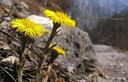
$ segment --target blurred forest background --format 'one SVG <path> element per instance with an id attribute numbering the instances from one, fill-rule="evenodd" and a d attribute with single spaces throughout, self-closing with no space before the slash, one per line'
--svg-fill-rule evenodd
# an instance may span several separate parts
<path id="1" fill-rule="evenodd" d="M 128 48 L 128 14 L 128 0 L 70 0 L 71 5 L 69 10 L 68 8 L 67 11 L 71 16 L 77 20 L 78 26 L 79 27 L 84 30 L 88 32 L 93 43 L 96 44 L 102 44 L 111 45 L 115 47 L 124 48 Z"/>
<path id="2" fill-rule="evenodd" d="M 128 0 L 22 0 L 23 1 L 30 5 L 28 6 L 32 9 L 32 13 L 30 14 L 34 13 L 38 14 L 39 13 L 42 6 L 47 7 L 54 10 L 62 10 L 67 13 L 72 17 L 77 20 L 77 24 L 79 28 L 83 29 L 83 30 L 88 32 L 91 39 L 94 44 L 103 44 L 110 45 L 121 48 L 128 48 L 128 11 Z M 21 0 L 19 0 L 20 2 Z"/>

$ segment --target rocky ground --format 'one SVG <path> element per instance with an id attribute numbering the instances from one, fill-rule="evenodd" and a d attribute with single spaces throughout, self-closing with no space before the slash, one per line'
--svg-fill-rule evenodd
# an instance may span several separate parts
<path id="1" fill-rule="evenodd" d="M 98 68 L 101 72 L 102 73 L 101 76 L 103 75 L 102 79 L 101 77 L 98 77 L 98 82 L 128 82 L 128 62 L 127 64 L 128 60 L 128 52 L 126 51 L 122 51 L 118 49 L 114 49 L 113 47 L 104 45 L 94 45 L 94 48 L 96 52 L 96 58 L 98 61 L 99 68 L 98 66 Z"/>

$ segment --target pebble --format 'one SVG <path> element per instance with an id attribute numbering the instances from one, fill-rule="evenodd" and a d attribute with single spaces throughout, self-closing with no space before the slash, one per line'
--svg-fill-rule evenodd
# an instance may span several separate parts
<path id="1" fill-rule="evenodd" d="M 6 21 L 10 21 L 12 19 L 9 17 L 4 17 L 5 22 Z"/>
<path id="2" fill-rule="evenodd" d="M 87 82 L 84 80 L 78 80 L 78 82 Z"/>
<path id="3" fill-rule="evenodd" d="M 126 81 L 126 78 L 124 77 L 123 76 L 122 81 Z"/>
<path id="4" fill-rule="evenodd" d="M 123 63 L 120 63 L 120 66 L 123 66 Z"/>

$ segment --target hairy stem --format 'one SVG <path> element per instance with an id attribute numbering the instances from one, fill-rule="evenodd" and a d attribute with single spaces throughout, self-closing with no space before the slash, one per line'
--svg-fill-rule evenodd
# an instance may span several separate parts
<path id="1" fill-rule="evenodd" d="M 19 82 L 23 82 L 22 79 L 23 71 L 24 65 L 26 60 L 25 55 L 24 53 L 27 40 L 26 38 L 22 38 L 26 40 L 21 42 L 23 43 L 20 45 L 22 45 L 20 50 L 19 51 L 19 66 L 17 68 L 17 81 Z"/>
<path id="2" fill-rule="evenodd" d="M 56 23 L 54 23 L 54 26 L 52 31 L 49 37 L 47 42 L 46 43 L 46 47 L 45 45 L 46 54 L 48 52 L 50 43 L 51 43 L 53 39 L 57 34 L 57 30 L 60 26 L 60 24 Z"/>

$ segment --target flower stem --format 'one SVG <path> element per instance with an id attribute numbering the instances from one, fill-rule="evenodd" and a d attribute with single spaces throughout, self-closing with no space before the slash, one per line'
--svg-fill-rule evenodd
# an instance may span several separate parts
<path id="1" fill-rule="evenodd" d="M 51 43 L 53 39 L 57 34 L 58 33 L 57 30 L 60 26 L 60 24 L 56 23 L 54 23 L 54 26 L 50 35 L 46 43 L 46 45 L 44 49 L 44 53 L 43 51 L 44 55 L 41 56 L 40 59 L 37 71 L 36 76 L 36 81 L 39 82 L 43 82 L 43 78 L 42 67 L 43 67 L 45 62 L 47 58 L 47 54 L 49 51 L 49 46 Z M 43 58 L 43 62 L 42 60 Z"/>
<path id="2" fill-rule="evenodd" d="M 49 37 L 47 42 L 46 43 L 46 47 L 45 45 L 46 54 L 48 52 L 50 43 L 51 43 L 53 39 L 57 34 L 57 30 L 60 26 L 60 24 L 56 23 L 54 23 L 54 26 L 52 31 Z"/>
<path id="3" fill-rule="evenodd" d="M 19 82 L 23 82 L 22 78 L 23 72 L 23 70 L 25 63 L 26 60 L 24 52 L 25 51 L 25 47 L 27 43 L 27 39 L 25 37 L 21 38 L 25 40 L 23 42 L 22 40 L 21 49 L 19 51 L 19 66 L 17 68 L 17 81 Z"/>

